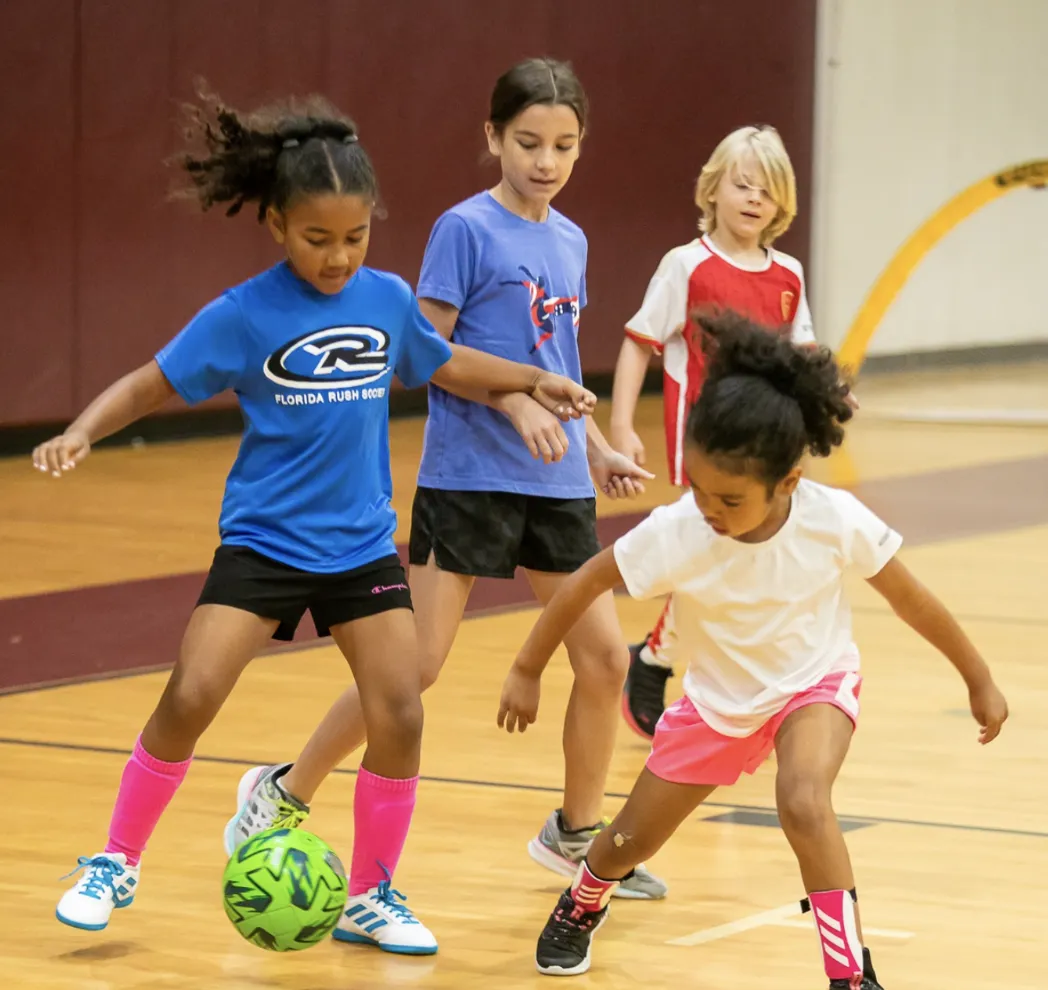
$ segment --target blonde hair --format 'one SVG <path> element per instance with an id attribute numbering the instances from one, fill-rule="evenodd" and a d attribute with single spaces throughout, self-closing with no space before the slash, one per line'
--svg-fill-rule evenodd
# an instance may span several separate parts
<path id="1" fill-rule="evenodd" d="M 768 246 L 788 229 L 797 213 L 796 181 L 794 170 L 779 133 L 772 127 L 746 126 L 733 131 L 720 142 L 700 173 L 696 187 L 696 203 L 702 214 L 699 224 L 702 233 L 712 233 L 716 228 L 716 211 L 713 197 L 722 178 L 748 154 L 752 155 L 763 173 L 763 184 L 777 207 L 777 215 L 759 237 L 761 246 Z M 756 180 L 757 176 L 749 176 L 750 181 Z"/>

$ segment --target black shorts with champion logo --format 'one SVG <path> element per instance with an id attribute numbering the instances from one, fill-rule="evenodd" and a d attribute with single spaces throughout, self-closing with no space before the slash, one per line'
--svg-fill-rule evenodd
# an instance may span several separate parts
<path id="1" fill-rule="evenodd" d="M 516 567 L 551 573 L 572 573 L 602 549 L 596 531 L 596 498 L 562 499 L 502 492 L 455 491 L 418 487 L 413 504 L 409 552 L 410 564 L 418 566 L 426 565 L 432 552 L 438 569 L 477 577 L 512 578 Z"/>
<path id="2" fill-rule="evenodd" d="M 280 623 L 273 636 L 276 640 L 291 641 L 303 614 L 309 609 L 319 636 L 329 636 L 331 627 L 398 608 L 412 609 L 411 597 L 403 567 L 397 555 L 387 556 L 348 571 L 326 574 L 304 571 L 265 556 L 247 547 L 223 544 L 218 547 L 197 605 L 218 604 L 237 608 Z"/>

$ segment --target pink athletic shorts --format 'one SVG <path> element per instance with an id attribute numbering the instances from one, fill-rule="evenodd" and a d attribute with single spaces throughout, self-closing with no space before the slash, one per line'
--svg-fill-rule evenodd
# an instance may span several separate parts
<path id="1" fill-rule="evenodd" d="M 751 735 L 742 738 L 725 736 L 717 732 L 704 721 L 689 698 L 685 696 L 666 709 L 657 725 L 650 754 L 646 766 L 651 773 L 669 782 L 691 785 L 711 785 L 726 786 L 736 783 L 743 772 L 753 774 L 772 752 L 777 731 L 791 713 L 805 706 L 822 703 L 833 705 L 843 711 L 855 726 L 859 712 L 858 697 L 862 681 L 859 674 L 839 671 L 830 674 L 811 688 L 793 697 L 786 706 Z"/>

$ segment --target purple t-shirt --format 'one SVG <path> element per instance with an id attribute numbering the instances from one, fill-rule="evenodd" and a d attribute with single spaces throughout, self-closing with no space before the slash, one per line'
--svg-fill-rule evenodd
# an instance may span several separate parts
<path id="1" fill-rule="evenodd" d="M 453 207 L 439 218 L 429 238 L 416 295 L 449 303 L 460 311 L 451 341 L 582 381 L 577 339 L 580 311 L 586 304 L 587 239 L 580 228 L 551 207 L 546 222 L 530 222 L 504 208 L 486 191 Z M 483 405 L 463 400 L 430 384 L 428 417 L 418 485 L 443 490 L 508 492 L 558 498 L 587 498 L 595 495 L 588 468 L 584 420 L 564 424 L 570 448 L 561 462 L 547 465 L 532 457 L 507 416 Z"/>

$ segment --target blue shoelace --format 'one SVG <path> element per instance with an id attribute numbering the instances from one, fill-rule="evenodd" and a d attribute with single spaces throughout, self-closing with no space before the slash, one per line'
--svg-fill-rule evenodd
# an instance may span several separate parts
<path id="1" fill-rule="evenodd" d="M 60 879 L 67 879 L 86 868 L 90 870 L 85 879 L 82 891 L 83 895 L 99 900 L 108 891 L 112 892 L 115 898 L 115 886 L 114 877 L 123 874 L 124 869 L 120 864 L 105 856 L 78 857 L 78 867 Z"/>

